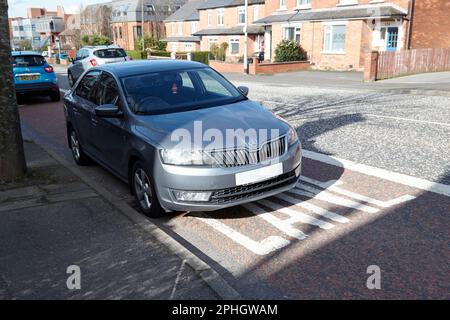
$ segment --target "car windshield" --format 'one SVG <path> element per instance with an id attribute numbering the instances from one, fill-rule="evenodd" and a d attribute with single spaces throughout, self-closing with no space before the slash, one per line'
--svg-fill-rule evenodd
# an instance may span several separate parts
<path id="1" fill-rule="evenodd" d="M 94 55 L 100 58 L 121 58 L 126 57 L 126 54 L 124 50 L 122 49 L 110 48 L 112 49 L 106 49 L 96 50 L 94 53 Z"/>
<path id="2" fill-rule="evenodd" d="M 45 64 L 46 63 L 45 59 L 41 56 L 33 55 L 25 55 L 21 56 L 13 56 L 12 58 L 13 66 L 16 67 L 26 67 L 41 66 Z"/>
<path id="3" fill-rule="evenodd" d="M 146 115 L 188 111 L 233 103 L 242 100 L 246 99 L 237 89 L 221 76 L 210 68 L 200 68 L 196 69 L 171 71 L 166 71 L 130 76 L 122 79 L 128 104 L 135 113 Z"/>

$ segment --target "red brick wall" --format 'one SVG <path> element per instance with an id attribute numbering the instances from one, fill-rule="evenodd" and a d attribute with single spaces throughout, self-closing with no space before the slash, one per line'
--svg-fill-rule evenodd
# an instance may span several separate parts
<path id="1" fill-rule="evenodd" d="M 410 45 L 412 49 L 421 48 L 439 48 L 450 47 L 450 0 L 416 0 L 414 10 L 411 34 L 411 43 Z"/>
<path id="2" fill-rule="evenodd" d="M 230 63 L 226 62 L 212 61 L 212 59 L 209 63 L 209 66 L 214 69 L 218 72 L 223 73 L 242 73 L 244 72 L 244 68 L 243 63 Z"/>

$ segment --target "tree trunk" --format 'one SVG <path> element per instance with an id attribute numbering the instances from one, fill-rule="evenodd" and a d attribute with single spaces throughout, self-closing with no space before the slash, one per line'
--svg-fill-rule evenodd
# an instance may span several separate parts
<path id="1" fill-rule="evenodd" d="M 9 35 L 8 12 L 7 0 L 0 0 L 0 181 L 5 182 L 14 180 L 23 177 L 26 171 L 26 167 L 21 130 L 13 79 L 11 59 L 11 51 Z"/>

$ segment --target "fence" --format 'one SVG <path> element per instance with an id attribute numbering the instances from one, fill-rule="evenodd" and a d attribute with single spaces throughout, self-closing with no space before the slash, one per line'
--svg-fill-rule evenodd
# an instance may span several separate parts
<path id="1" fill-rule="evenodd" d="M 416 49 L 391 52 L 379 52 L 377 59 L 372 59 L 373 63 L 377 63 L 373 80 L 378 80 L 419 73 L 433 72 L 450 71 L 450 48 L 434 48 L 430 49 Z"/>

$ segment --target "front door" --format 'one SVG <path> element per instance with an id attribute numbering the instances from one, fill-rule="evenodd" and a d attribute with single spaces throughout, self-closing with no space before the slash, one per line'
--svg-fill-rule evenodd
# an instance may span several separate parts
<path id="1" fill-rule="evenodd" d="M 389 27 L 387 30 L 387 39 L 386 50 L 389 51 L 396 51 L 398 46 L 398 27 Z"/>

